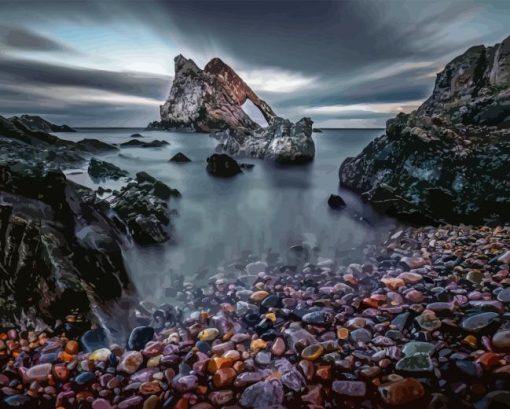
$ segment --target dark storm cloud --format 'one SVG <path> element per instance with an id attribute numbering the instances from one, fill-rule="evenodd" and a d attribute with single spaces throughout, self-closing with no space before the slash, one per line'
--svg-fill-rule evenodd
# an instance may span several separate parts
<path id="1" fill-rule="evenodd" d="M 23 59 L 0 57 L 0 81 L 6 83 L 11 82 L 15 84 L 26 84 L 26 89 L 30 92 L 30 85 L 75 87 L 95 89 L 129 95 L 151 98 L 162 99 L 166 96 L 170 81 L 170 77 L 161 75 L 127 72 L 118 72 L 94 69 L 62 66 Z"/>
<path id="2" fill-rule="evenodd" d="M 0 44 L 4 47 L 17 50 L 32 51 L 55 51 L 72 52 L 71 48 L 61 43 L 44 36 L 31 31 L 25 28 L 2 25 L 0 25 Z"/>
<path id="3" fill-rule="evenodd" d="M 0 1 L 0 11 L 5 21 L 13 21 L 10 37 L 6 40 L 0 26 L 0 42 L 14 50 L 61 52 L 67 47 L 80 48 L 61 31 L 54 37 L 40 36 L 37 26 L 57 27 L 61 24 L 77 26 L 82 31 L 75 41 L 100 27 L 105 36 L 120 30 L 152 34 L 175 49 L 203 65 L 210 57 L 219 56 L 236 70 L 248 72 L 267 69 L 278 74 L 278 70 L 313 79 L 309 85 L 295 88 L 292 92 L 268 91 L 266 86 L 260 93 L 275 109 L 295 118 L 301 116 L 299 110 L 305 107 L 336 105 L 405 103 L 426 99 L 433 86 L 435 73 L 452 58 L 474 44 L 493 44 L 507 36 L 510 2 L 465 0 L 442 1 L 366 0 L 338 1 L 194 1 L 130 1 Z M 94 70 L 77 66 L 71 67 L 23 59 L 4 53 L 0 60 L 0 93 L 11 92 L 11 102 L 21 110 L 32 111 L 45 105 L 31 90 L 29 86 L 44 87 L 67 87 L 105 91 L 131 96 L 164 100 L 169 88 L 169 77 L 161 75 L 123 72 L 123 67 L 118 67 L 118 71 Z M 119 112 L 138 118 L 132 105 L 96 104 L 82 100 L 71 105 L 66 102 L 70 121 L 87 118 L 107 124 L 112 116 L 120 118 Z M 316 114 L 321 118 L 380 119 L 384 112 L 344 111 L 339 114 Z M 157 118 L 155 108 L 141 107 L 140 111 L 149 116 L 140 121 L 140 125 Z M 53 95 L 48 106 L 62 114 L 58 95 Z M 16 91 L 4 86 L 14 83 L 28 84 Z M 13 108 L 0 101 L 0 113 Z"/>

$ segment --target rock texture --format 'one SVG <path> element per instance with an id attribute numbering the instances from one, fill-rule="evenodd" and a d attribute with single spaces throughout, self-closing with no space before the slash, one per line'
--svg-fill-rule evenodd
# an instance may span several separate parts
<path id="1" fill-rule="evenodd" d="M 492 47 L 475 46 L 451 61 L 437 77 L 433 93 L 417 110 L 409 114 L 402 113 L 387 122 L 386 134 L 374 140 L 357 157 L 345 159 L 340 168 L 340 180 L 342 185 L 359 193 L 383 212 L 425 223 L 442 221 L 475 223 L 508 221 L 510 217 L 510 182 L 507 175 L 510 164 L 510 37 Z"/>
<path id="2" fill-rule="evenodd" d="M 106 214 L 108 207 L 96 199 L 94 192 L 68 181 L 61 171 L 46 171 L 36 168 L 31 168 L 25 162 L 24 166 L 0 164 L 0 325 L 37 325 L 42 322 L 47 324 L 65 320 L 66 315 L 77 312 L 88 318 L 92 316 L 92 305 L 104 311 L 110 311 L 115 308 L 115 301 L 123 295 L 127 296 L 133 292 L 123 261 L 120 244 L 122 237 L 119 230 Z M 123 324 L 118 322 L 111 327 L 120 331 Z"/>
<path id="3" fill-rule="evenodd" d="M 38 131 L 50 133 L 51 132 L 77 132 L 67 125 L 57 125 L 50 122 L 46 120 L 39 116 L 33 115 L 21 115 L 20 117 L 14 116 L 9 119 L 9 120 L 22 126 L 33 131 Z"/>
<path id="4" fill-rule="evenodd" d="M 314 142 L 311 136 L 312 132 L 312 120 L 309 118 L 303 118 L 295 124 L 286 119 L 276 117 L 268 127 L 257 130 L 253 130 L 245 128 L 241 129 L 226 130 L 215 135 L 220 141 L 217 150 L 222 151 L 234 156 L 259 158 L 272 160 L 279 163 L 303 163 L 308 162 L 314 159 L 315 151 L 315 147 Z"/>
<path id="5" fill-rule="evenodd" d="M 179 55 L 174 59 L 175 67 L 175 74 L 168 99 L 160 108 L 161 121 L 150 124 L 148 128 L 157 129 L 175 129 L 202 132 L 208 132 L 232 128 L 246 127 L 252 129 L 258 129 L 259 125 L 250 119 L 248 115 L 243 111 L 242 106 L 248 98 L 259 109 L 269 123 L 275 115 L 269 105 L 258 97 L 250 88 L 231 68 L 218 58 L 212 59 L 202 70 L 191 60 Z"/>
<path id="6" fill-rule="evenodd" d="M 264 158 L 284 163 L 301 163 L 314 159 L 315 149 L 312 134 L 312 121 L 308 118 L 304 118 L 295 124 L 286 119 L 278 117 L 267 103 L 259 98 L 253 91 L 234 71 L 219 58 L 212 59 L 202 71 L 192 60 L 179 55 L 175 59 L 175 75 L 168 99 L 160 108 L 161 120 L 149 124 L 149 129 L 184 130 L 194 132 L 216 132 L 216 137 L 221 141 L 218 150 L 231 155 Z M 267 127 L 262 127 L 247 114 L 242 106 L 248 101 L 259 110 L 267 123 Z"/>

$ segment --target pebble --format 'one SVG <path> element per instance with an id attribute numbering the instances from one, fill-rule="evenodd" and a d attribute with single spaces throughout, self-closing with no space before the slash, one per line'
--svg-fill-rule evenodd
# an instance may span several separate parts
<path id="1" fill-rule="evenodd" d="M 508 407 L 510 380 L 510 280 L 507 263 L 499 260 L 507 252 L 510 226 L 495 227 L 440 226 L 402 229 L 384 244 L 367 248 L 364 262 L 342 265 L 340 260 L 321 260 L 298 267 L 256 261 L 247 255 L 249 262 L 232 264 L 202 287 L 195 283 L 185 283 L 177 296 L 184 305 L 182 310 L 167 304 L 159 306 L 144 302 L 136 312 L 138 327 L 132 330 L 124 347 L 110 343 L 104 330 L 83 328 L 65 332 L 0 330 L 0 390 L 2 404 L 7 407 L 40 407 L 110 409 L 178 409 L 320 407 L 424 407 L 443 409 L 460 404 L 478 409 Z M 293 248 L 293 256 L 305 254 L 298 246 Z"/>

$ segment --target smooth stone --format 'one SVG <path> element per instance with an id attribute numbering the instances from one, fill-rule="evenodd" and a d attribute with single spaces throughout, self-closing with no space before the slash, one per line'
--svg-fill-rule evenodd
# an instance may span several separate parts
<path id="1" fill-rule="evenodd" d="M 147 326 L 141 326 L 133 329 L 129 337 L 128 342 L 128 346 L 127 344 L 129 350 L 134 350 L 138 351 L 143 349 L 147 343 L 153 339 L 154 333 L 154 328 Z"/>
<path id="2" fill-rule="evenodd" d="M 440 321 L 435 315 L 429 314 L 423 314 L 415 318 L 416 321 L 421 328 L 426 331 L 434 331 L 442 327 L 441 319 Z"/>
<path id="3" fill-rule="evenodd" d="M 96 377 L 94 373 L 90 372 L 81 372 L 75 379 L 75 383 L 79 385 L 84 385 L 94 380 L 96 380 Z"/>
<path id="4" fill-rule="evenodd" d="M 510 352 L 510 330 L 501 330 L 497 332 L 496 332 L 492 338 L 492 344 L 495 349 L 499 351 L 506 352 Z"/>
<path id="5" fill-rule="evenodd" d="M 140 396 L 133 396 L 122 401 L 117 405 L 118 409 L 123 409 L 134 408 L 138 406 L 143 402 L 143 398 Z"/>
<path id="6" fill-rule="evenodd" d="M 302 317 L 302 321 L 308 324 L 315 325 L 326 325 L 330 324 L 333 320 L 333 316 L 331 313 L 324 311 L 315 311 L 306 314 Z"/>
<path id="7" fill-rule="evenodd" d="M 268 381 L 260 381 L 246 388 L 242 393 L 239 402 L 243 407 L 260 409 L 265 408 L 270 408 L 279 405 L 283 402 L 284 394 L 282 383 L 276 379 Z"/>
<path id="8" fill-rule="evenodd" d="M 482 331 L 486 329 L 495 323 L 499 321 L 499 314 L 492 312 L 484 312 L 465 318 L 461 323 L 461 328 L 468 332 L 473 333 L 477 333 Z"/>
<path id="9" fill-rule="evenodd" d="M 260 365 L 265 366 L 270 364 L 271 362 L 272 355 L 271 352 L 267 351 L 260 351 L 256 354 L 255 358 L 255 362 Z"/>
<path id="10" fill-rule="evenodd" d="M 403 358 L 398 361 L 395 367 L 397 371 L 410 372 L 433 371 L 433 365 L 429 354 L 425 353 L 416 353 L 414 354 Z"/>
<path id="11" fill-rule="evenodd" d="M 505 264 L 510 264 L 510 250 L 508 251 L 507 251 L 498 258 L 498 261 Z"/>
<path id="12" fill-rule="evenodd" d="M 98 328 L 96 329 L 92 329 L 85 332 L 80 339 L 80 342 L 85 352 L 92 352 L 99 349 L 104 348 L 108 348 L 110 343 L 109 344 L 108 337 L 106 331 L 102 328 Z"/>
<path id="13" fill-rule="evenodd" d="M 372 339 L 372 335 L 371 332 L 364 328 L 359 328 L 352 331 L 351 330 L 350 336 L 353 342 L 361 342 L 368 343 Z"/>
<path id="14" fill-rule="evenodd" d="M 408 357 L 420 353 L 424 353 L 430 355 L 434 352 L 435 348 L 433 344 L 425 342 L 415 341 L 411 341 L 404 345 L 402 349 L 402 353 Z"/>
<path id="15" fill-rule="evenodd" d="M 27 378 L 31 381 L 46 381 L 52 369 L 52 365 L 49 363 L 46 363 L 42 364 L 36 365 L 28 369 L 26 373 Z"/>
<path id="16" fill-rule="evenodd" d="M 324 347 L 320 344 L 312 344 L 303 349 L 302 353 L 301 354 L 302 358 L 311 361 L 317 360 L 319 358 L 323 355 L 325 351 Z"/>
<path id="17" fill-rule="evenodd" d="M 379 387 L 379 392 L 382 400 L 391 406 L 402 406 L 418 400 L 425 396 L 425 390 L 422 384 L 414 378 L 406 378 L 384 385 Z"/>
<path id="18" fill-rule="evenodd" d="M 198 338 L 200 341 L 207 342 L 212 341 L 218 337 L 220 333 L 218 329 L 216 328 L 208 328 L 203 330 L 198 334 Z"/>
<path id="19" fill-rule="evenodd" d="M 21 408 L 25 407 L 25 405 L 29 403 L 31 399 L 28 396 L 24 395 L 17 394 L 4 398 L 3 401 L 8 407 Z"/>
<path id="20" fill-rule="evenodd" d="M 474 409 L 510 409 L 510 391 L 506 390 L 496 390 L 488 393 L 480 400 L 474 403 Z"/>
<path id="21" fill-rule="evenodd" d="M 359 381 L 334 381 L 332 384 L 332 388 L 334 392 L 340 395 L 348 396 L 353 397 L 364 397 L 366 394 L 366 386 L 365 382 Z"/>
<path id="22" fill-rule="evenodd" d="M 89 355 L 89 360 L 93 361 L 106 362 L 108 359 L 111 353 L 110 349 L 106 348 L 103 348 L 96 350 Z"/>
<path id="23" fill-rule="evenodd" d="M 125 353 L 121 359 L 116 369 L 121 372 L 125 372 L 129 374 L 132 374 L 138 370 L 143 361 L 143 357 L 141 353 L 137 351 L 130 351 Z"/>
<path id="24" fill-rule="evenodd" d="M 92 409 L 111 409 L 112 407 L 108 401 L 104 399 L 100 398 L 96 399 L 92 402 Z"/>
<path id="25" fill-rule="evenodd" d="M 506 304 L 510 303 L 510 287 L 509 287 L 505 289 L 504 289 L 498 293 L 497 298 L 500 302 L 502 302 Z"/>

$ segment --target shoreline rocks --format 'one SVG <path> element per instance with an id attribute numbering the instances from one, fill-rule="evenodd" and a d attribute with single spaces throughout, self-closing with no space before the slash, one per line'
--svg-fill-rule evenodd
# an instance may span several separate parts
<path id="1" fill-rule="evenodd" d="M 236 129 L 229 129 L 222 132 L 218 132 L 214 136 L 219 140 L 219 144 L 216 149 L 219 152 L 224 152 L 237 157 L 249 157 L 272 160 L 277 163 L 284 164 L 300 164 L 307 163 L 313 160 L 315 155 L 315 146 L 312 136 L 312 127 L 313 121 L 309 118 L 303 118 L 295 124 L 286 119 L 275 117 L 267 128 L 257 130 L 253 130 L 244 128 Z"/>
<path id="2" fill-rule="evenodd" d="M 242 171 L 238 163 L 234 159 L 229 156 L 225 154 L 214 154 L 207 158 L 207 165 L 206 169 L 208 173 L 214 176 L 223 177 L 231 177 L 236 175 L 243 172 Z"/>
<path id="3" fill-rule="evenodd" d="M 449 223 L 496 224 L 509 221 L 510 189 L 506 174 L 510 164 L 510 67 L 508 63 L 510 42 L 510 37 L 492 47 L 475 46 L 451 61 L 437 77 L 432 95 L 415 111 L 409 114 L 401 113 L 387 122 L 386 133 L 372 142 L 356 157 L 345 159 L 339 170 L 340 184 L 358 193 L 380 211 L 421 224 L 451 222 Z"/>

